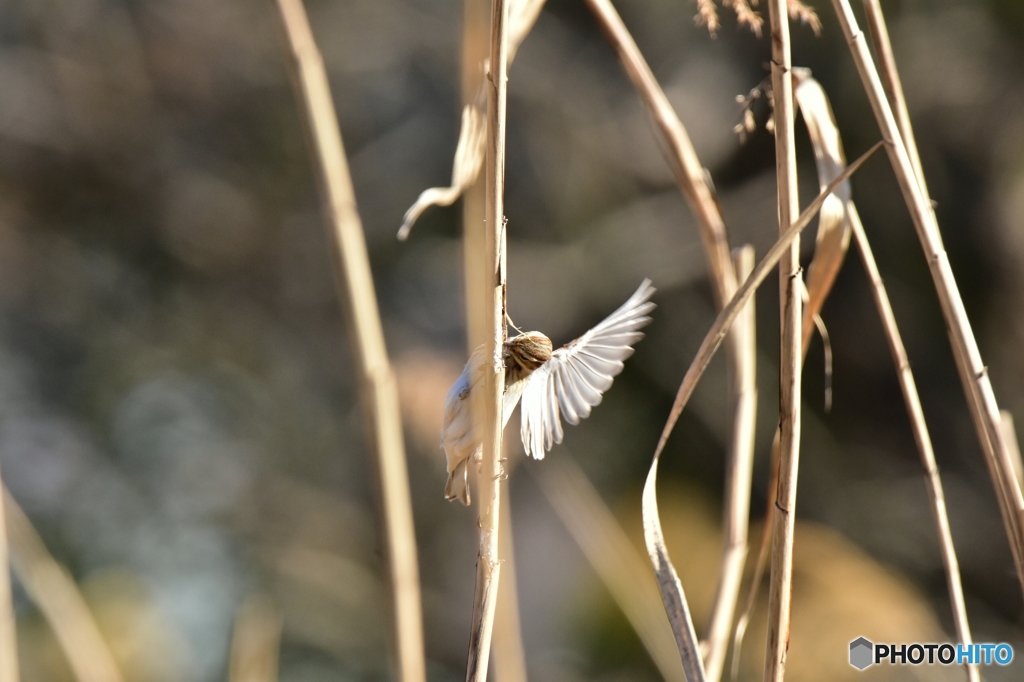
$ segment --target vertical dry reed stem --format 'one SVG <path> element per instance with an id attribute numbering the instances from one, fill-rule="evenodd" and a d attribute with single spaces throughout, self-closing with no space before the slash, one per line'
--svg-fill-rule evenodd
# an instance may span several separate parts
<path id="1" fill-rule="evenodd" d="M 679 186 L 697 219 L 712 275 L 712 283 L 717 305 L 720 310 L 735 291 L 737 282 L 733 269 L 725 224 L 705 175 L 705 171 L 698 158 L 686 130 L 618 13 L 609 0 L 584 0 L 593 14 L 618 56 L 654 123 L 667 160 Z"/>
<path id="2" fill-rule="evenodd" d="M 512 527 L 511 508 L 508 479 L 502 482 L 501 502 L 501 511 L 499 523 L 499 550 L 502 567 L 502 575 L 498 590 L 497 612 L 495 616 L 494 636 L 492 646 L 495 659 L 495 682 L 527 682 L 526 658 L 522 638 L 520 615 L 518 605 L 518 590 Z"/>
<path id="3" fill-rule="evenodd" d="M 780 447 L 779 470 L 773 525 L 773 536 L 769 593 L 768 637 L 764 673 L 764 682 L 781 682 L 784 678 L 790 631 L 793 542 L 800 440 L 801 379 L 802 355 L 802 276 L 799 260 L 799 241 L 797 237 L 779 263 L 780 290 L 780 413 L 779 417 Z M 794 108 L 788 12 L 785 0 L 769 0 L 772 52 L 772 80 L 780 231 L 784 230 L 799 212 L 794 133 Z"/>
<path id="4" fill-rule="evenodd" d="M 1015 473 L 1019 483 L 1024 487 L 1024 467 L 1012 415 L 1008 410 L 1001 410 L 1001 426 L 1009 448 L 1012 461 L 1014 465 Z"/>
<path id="5" fill-rule="evenodd" d="M 912 165 L 926 199 L 929 198 L 915 138 L 913 134 L 909 113 L 893 52 L 886 23 L 878 0 L 864 0 L 863 4 L 868 27 L 879 64 L 882 83 L 902 136 Z"/>
<path id="6" fill-rule="evenodd" d="M 315 157 L 316 174 L 320 185 L 337 286 L 353 350 L 369 444 L 373 450 L 379 502 L 392 602 L 394 664 L 397 678 L 403 682 L 422 682 L 426 680 L 417 553 L 396 382 L 387 354 L 361 221 L 357 209 L 350 174 L 324 65 L 315 43 L 302 0 L 277 0 L 289 47 L 290 65 Z"/>
<path id="7" fill-rule="evenodd" d="M 709 682 L 717 682 L 721 677 L 728 648 L 748 550 L 749 508 L 754 452 L 757 398 L 756 379 L 756 307 L 749 302 L 736 321 L 732 333 L 736 340 L 736 361 L 731 379 L 734 420 L 731 445 L 726 462 L 724 516 L 725 539 L 720 572 L 720 580 L 706 639 L 705 667 Z M 741 281 L 746 279 L 754 268 L 755 256 L 753 247 L 746 245 L 733 253 L 734 270 Z"/>
<path id="8" fill-rule="evenodd" d="M 1024 512 L 1024 495 L 1013 471 L 1012 459 L 1000 423 L 1000 413 L 996 399 L 944 248 L 933 209 L 922 187 L 924 179 L 917 177 L 865 39 L 858 26 L 848 0 L 833 0 L 833 4 L 884 139 L 889 156 L 928 263 L 949 334 L 952 350 L 996 494 L 1021 586 L 1024 591 L 1024 536 L 1022 532 Z"/>
<path id="9" fill-rule="evenodd" d="M 276 682 L 278 678 L 278 669 L 282 624 L 281 617 L 267 597 L 262 595 L 251 595 L 243 602 L 236 615 L 232 640 L 228 682 Z"/>
<path id="10" fill-rule="evenodd" d="M 506 335 L 505 318 L 505 239 L 503 198 L 504 184 L 508 49 L 508 9 L 506 0 L 493 0 L 491 7 L 490 51 L 487 84 L 488 113 L 485 170 L 486 204 L 485 252 L 481 255 L 486 266 L 484 289 L 485 293 L 485 314 L 480 323 L 488 328 L 485 333 L 485 358 L 482 400 L 474 401 L 475 413 L 483 417 L 476 422 L 483 425 L 481 472 L 479 478 L 479 527 L 480 539 L 475 603 L 467 670 L 467 682 L 486 682 L 500 571 L 499 555 L 502 400 L 505 370 L 502 350 Z"/>
<path id="11" fill-rule="evenodd" d="M 642 504 L 645 542 L 659 585 L 687 677 L 692 682 L 703 682 L 706 678 L 684 592 L 665 545 L 657 501 L 657 474 L 661 456 L 674 427 L 711 359 L 728 334 L 734 321 L 755 291 L 779 261 L 792 242 L 817 214 L 825 200 L 843 182 L 859 168 L 881 144 L 877 144 L 836 177 L 780 237 L 719 314 L 702 342 L 681 383 L 655 450 L 643 491 Z"/>
<path id="12" fill-rule="evenodd" d="M 111 651 L 75 582 L 64 567 L 57 563 L 18 504 L 5 488 L 3 492 L 11 565 L 21 584 L 45 617 L 67 659 L 77 682 L 121 682 L 123 678 Z"/>
<path id="13" fill-rule="evenodd" d="M 492 648 L 496 666 L 495 675 L 496 682 L 526 682 L 526 668 L 521 635 L 514 556 L 511 532 L 511 508 L 508 495 L 508 485 L 503 485 L 499 523 L 499 552 L 503 567 L 503 576 L 498 589 L 498 602 Z M 463 193 L 463 249 L 467 318 L 467 338 L 469 355 L 486 341 L 484 334 L 489 328 L 485 322 L 484 299 L 489 293 L 484 260 L 479 256 L 484 252 L 486 199 L 483 178 L 478 177 Z M 481 68 L 488 56 L 488 0 L 464 0 L 463 52 L 462 57 L 462 97 L 464 105 L 471 105 L 481 97 Z"/>
<path id="14" fill-rule="evenodd" d="M 16 621 L 13 608 L 9 566 L 8 529 L 8 523 L 5 519 L 5 505 L 0 504 L 0 682 L 18 682 L 19 678 L 16 633 Z"/>
<path id="15" fill-rule="evenodd" d="M 972 641 L 966 610 L 959 567 L 951 533 L 943 489 L 932 445 L 909 360 L 883 283 L 868 240 L 855 206 L 851 202 L 848 207 L 851 226 L 871 285 L 873 294 L 893 358 L 917 447 L 923 464 L 943 561 L 947 578 L 947 583 L 956 631 L 961 644 L 971 645 Z M 977 666 L 968 664 L 967 671 L 969 682 L 979 682 L 980 678 Z"/>
<path id="16" fill-rule="evenodd" d="M 705 171 L 698 158 L 685 128 L 615 8 L 609 0 L 585 0 L 617 55 L 646 108 L 656 131 L 664 154 L 680 189 L 697 220 L 710 271 L 712 288 L 717 306 L 720 311 L 736 291 L 737 279 L 730 252 L 726 227 Z M 735 596 L 739 586 L 731 583 L 742 578 L 741 570 L 723 572 L 713 608 L 711 632 L 717 632 L 725 621 L 731 622 L 735 609 Z M 727 351 L 733 396 L 750 395 L 756 390 L 756 376 L 743 370 L 742 343 L 738 338 L 729 337 Z M 739 412 L 742 403 L 735 404 L 733 439 L 728 455 L 727 468 L 731 471 L 741 471 L 748 457 L 753 458 L 753 440 L 738 439 L 743 433 L 742 424 L 748 416 Z M 727 481 L 727 508 L 749 508 L 750 486 L 740 488 Z M 714 669 L 720 673 L 724 651 L 728 646 L 727 638 L 713 637 L 708 641 L 707 660 L 717 660 Z M 723 545 L 723 562 L 736 562 L 735 537 L 729 537 Z M 746 546 L 746 532 L 741 543 Z M 713 682 L 719 677 L 711 672 Z M 725 527 L 733 527 L 728 519 Z"/>

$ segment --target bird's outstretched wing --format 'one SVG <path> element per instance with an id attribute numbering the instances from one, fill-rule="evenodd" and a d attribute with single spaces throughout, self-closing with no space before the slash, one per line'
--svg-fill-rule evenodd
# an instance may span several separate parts
<path id="1" fill-rule="evenodd" d="M 614 378 L 623 370 L 623 361 L 633 353 L 632 345 L 644 336 L 639 330 L 651 321 L 646 315 L 656 306 L 648 300 L 656 289 L 645 279 L 636 292 L 616 311 L 582 336 L 552 353 L 551 358 L 527 378 L 522 397 L 521 437 L 526 453 L 541 460 L 554 443 L 561 443 L 563 436 L 561 418 L 574 425 L 590 414 L 591 408 L 601 403 L 602 395 L 612 384 Z"/>

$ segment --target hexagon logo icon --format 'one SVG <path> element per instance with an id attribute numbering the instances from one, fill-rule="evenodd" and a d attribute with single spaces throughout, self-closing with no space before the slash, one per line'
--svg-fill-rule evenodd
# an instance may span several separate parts
<path id="1" fill-rule="evenodd" d="M 863 637 L 859 637 L 851 642 L 849 646 L 849 664 L 859 670 L 863 670 L 873 664 L 873 643 Z"/>

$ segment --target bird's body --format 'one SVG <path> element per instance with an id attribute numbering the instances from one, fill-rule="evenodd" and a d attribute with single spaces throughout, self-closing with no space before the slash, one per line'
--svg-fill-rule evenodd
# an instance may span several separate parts
<path id="1" fill-rule="evenodd" d="M 525 451 L 537 459 L 542 459 L 546 451 L 562 440 L 561 415 L 572 425 L 589 415 L 591 407 L 600 403 L 602 395 L 623 368 L 623 362 L 633 351 L 631 345 L 644 336 L 638 330 L 651 321 L 646 315 L 655 305 L 648 300 L 655 290 L 646 279 L 629 300 L 602 322 L 582 336 L 554 352 L 549 338 L 538 332 L 526 332 L 504 342 L 505 382 L 503 398 L 502 429 L 506 424 L 517 404 L 523 399 L 521 436 Z M 469 504 L 468 467 L 470 461 L 478 461 L 481 449 L 480 437 L 474 426 L 470 396 L 483 380 L 484 349 L 478 347 L 446 397 L 441 444 L 445 451 L 449 476 L 445 492 L 447 498 Z"/>

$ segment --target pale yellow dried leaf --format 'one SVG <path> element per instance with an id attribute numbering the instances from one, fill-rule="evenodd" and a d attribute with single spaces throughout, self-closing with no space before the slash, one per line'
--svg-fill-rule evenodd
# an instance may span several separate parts
<path id="1" fill-rule="evenodd" d="M 461 127 L 453 164 L 452 182 L 450 186 L 431 188 L 422 192 L 413 205 L 405 213 L 397 238 L 404 241 L 415 223 L 425 210 L 432 206 L 447 206 L 455 202 L 469 186 L 475 182 L 483 165 L 485 153 L 486 119 L 486 99 L 483 95 L 488 69 L 486 59 L 481 72 L 480 94 L 474 104 L 467 104 L 463 110 Z M 546 0 L 510 0 L 508 8 L 508 29 L 509 33 L 508 62 L 510 66 L 519 47 L 534 25 Z"/>
<path id="2" fill-rule="evenodd" d="M 825 201 L 821 209 L 814 256 L 808 270 L 807 284 L 808 298 L 804 311 L 803 342 L 805 349 L 815 327 L 814 317 L 819 315 L 838 274 L 849 246 L 851 231 L 847 207 L 851 197 L 849 182 L 844 182 Z M 807 69 L 794 69 L 794 78 L 797 84 L 794 90 L 794 97 L 804 118 L 813 146 L 820 188 L 824 188 L 845 169 L 846 162 L 836 122 L 824 90 Z"/>
<path id="3" fill-rule="evenodd" d="M 418 218 L 429 206 L 447 206 L 455 202 L 461 195 L 477 178 L 483 163 L 485 150 L 486 122 L 484 111 L 473 105 L 466 105 L 463 110 L 461 129 L 454 160 L 451 186 L 430 188 L 421 193 L 417 200 L 407 211 L 398 234 L 398 239 L 404 241 Z"/>

